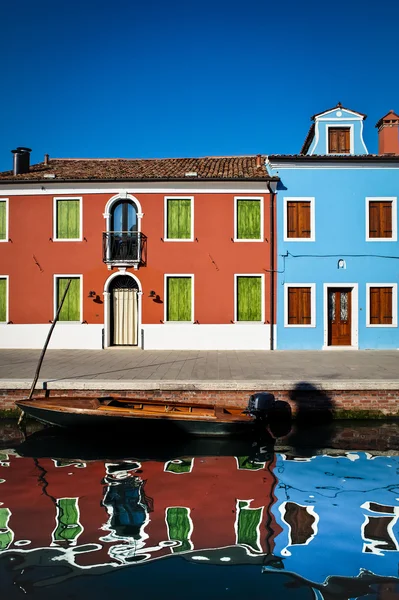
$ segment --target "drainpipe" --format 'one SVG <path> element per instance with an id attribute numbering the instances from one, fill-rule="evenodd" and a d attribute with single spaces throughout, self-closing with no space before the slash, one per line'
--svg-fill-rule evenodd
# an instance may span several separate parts
<path id="1" fill-rule="evenodd" d="M 270 273 L 271 277 L 270 294 L 270 350 L 274 350 L 274 324 L 275 302 L 275 247 L 274 224 L 274 209 L 275 191 L 277 186 L 277 182 L 272 182 L 268 181 L 267 186 L 270 196 Z"/>

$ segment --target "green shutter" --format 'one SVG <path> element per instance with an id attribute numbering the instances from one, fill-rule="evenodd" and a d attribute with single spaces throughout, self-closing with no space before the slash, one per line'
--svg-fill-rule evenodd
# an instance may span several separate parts
<path id="1" fill-rule="evenodd" d="M 0 508 L 0 551 L 7 549 L 13 540 L 13 532 L 8 526 L 9 519 L 11 515 L 11 511 L 7 508 Z"/>
<path id="2" fill-rule="evenodd" d="M 262 311 L 262 298 L 261 287 L 262 281 L 261 277 L 242 276 L 237 278 L 237 321 L 261 321 Z"/>
<path id="3" fill-rule="evenodd" d="M 70 286 L 59 316 L 59 321 L 80 321 L 80 278 L 71 278 L 71 284 Z M 58 278 L 57 283 L 57 307 L 58 307 L 62 299 L 66 287 L 69 280 L 69 278 Z"/>
<path id="4" fill-rule="evenodd" d="M 169 277 L 167 285 L 167 321 L 191 321 L 192 319 L 191 312 L 192 314 L 191 305 L 191 277 Z"/>
<path id="5" fill-rule="evenodd" d="M 166 513 L 166 519 L 168 530 L 169 539 L 171 540 L 180 542 L 180 545 L 173 548 L 173 552 L 180 552 L 189 550 L 193 547 L 189 539 L 190 533 L 190 528 L 189 509 L 184 507 L 168 507 Z"/>
<path id="6" fill-rule="evenodd" d="M 80 239 L 80 200 L 57 200 L 57 239 Z"/>
<path id="7" fill-rule="evenodd" d="M 191 472 L 193 465 L 193 458 L 189 459 L 179 459 L 168 462 L 165 467 L 165 472 L 169 472 L 177 474 L 186 473 Z"/>
<path id="8" fill-rule="evenodd" d="M 78 500 L 77 498 L 62 498 L 58 500 L 57 526 L 54 535 L 54 541 L 75 541 L 83 530 L 83 528 L 79 522 L 79 512 L 77 504 Z"/>
<path id="9" fill-rule="evenodd" d="M 5 278 L 1 278 L 0 281 L 0 322 L 6 322 L 7 318 L 7 281 Z"/>
<path id="10" fill-rule="evenodd" d="M 191 239 L 191 199 L 169 199 L 167 202 L 167 239 Z"/>
<path id="11" fill-rule="evenodd" d="M 253 509 L 249 508 L 250 501 L 238 501 L 238 514 L 237 537 L 237 544 L 244 544 L 251 547 L 254 551 L 260 551 L 261 549 L 258 542 L 258 537 L 259 527 L 261 522 L 263 509 L 261 508 Z"/>
<path id="12" fill-rule="evenodd" d="M 6 201 L 0 201 L 0 240 L 5 240 L 6 238 Z"/>
<path id="13" fill-rule="evenodd" d="M 260 200 L 249 200 L 239 199 L 237 202 L 237 239 L 261 239 L 261 207 Z"/>
<path id="14" fill-rule="evenodd" d="M 260 470 L 264 468 L 264 463 L 262 463 L 250 460 L 248 456 L 243 456 L 241 457 L 237 457 L 238 467 L 241 470 Z"/>

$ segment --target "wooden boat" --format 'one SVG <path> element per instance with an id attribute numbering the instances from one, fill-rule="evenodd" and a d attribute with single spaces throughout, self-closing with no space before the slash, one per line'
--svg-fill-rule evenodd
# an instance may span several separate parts
<path id="1" fill-rule="evenodd" d="M 158 431 L 165 435 L 177 433 L 208 436 L 221 435 L 241 435 L 245 433 L 252 433 L 263 419 L 258 412 L 236 408 L 211 405 L 202 405 L 187 403 L 179 403 L 171 400 L 163 401 L 108 396 L 95 398 L 75 397 L 57 397 L 17 401 L 18 407 L 28 415 L 48 424 L 72 428 L 98 429 L 112 426 L 127 427 L 139 435 L 151 428 L 152 433 Z M 265 417 L 265 409 L 261 415 Z"/>

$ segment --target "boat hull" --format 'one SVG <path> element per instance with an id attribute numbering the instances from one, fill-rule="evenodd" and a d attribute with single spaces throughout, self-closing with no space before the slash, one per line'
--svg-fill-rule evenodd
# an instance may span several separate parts
<path id="1" fill-rule="evenodd" d="M 140 437 L 150 434 L 166 437 L 173 435 L 208 436 L 241 436 L 246 434 L 251 435 L 256 429 L 256 420 L 246 420 L 229 422 L 214 420 L 182 420 L 167 418 L 153 418 L 149 417 L 141 418 L 139 416 L 110 414 L 97 411 L 87 412 L 68 412 L 63 410 L 49 409 L 34 403 L 25 404 L 24 402 L 17 402 L 18 407 L 28 415 L 44 423 L 71 429 L 100 430 L 121 429 L 128 430 L 130 434 Z"/>

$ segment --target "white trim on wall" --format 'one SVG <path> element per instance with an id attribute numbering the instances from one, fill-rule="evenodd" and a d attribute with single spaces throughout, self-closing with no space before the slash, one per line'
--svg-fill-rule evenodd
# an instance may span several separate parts
<path id="1" fill-rule="evenodd" d="M 365 233 L 366 237 L 366 241 L 371 242 L 397 242 L 397 197 L 366 197 L 365 200 L 366 204 L 365 205 L 366 219 L 365 217 L 366 225 L 366 229 Z M 378 202 L 392 202 L 392 237 L 388 238 L 371 238 L 369 235 L 369 203 L 373 201 Z"/>
<path id="2" fill-rule="evenodd" d="M 169 324 L 180 325 L 184 326 L 188 324 L 194 324 L 194 317 L 195 313 L 194 308 L 194 274 L 181 274 L 169 273 L 164 275 L 164 324 Z M 167 284 L 167 278 L 178 278 L 183 278 L 191 277 L 191 321 L 168 321 L 167 318 L 168 303 Z"/>
<path id="3" fill-rule="evenodd" d="M 189 195 L 181 196 L 174 196 L 168 195 L 164 197 L 164 236 L 163 238 L 164 242 L 194 242 L 194 196 L 187 196 Z M 169 238 L 167 236 L 167 218 L 168 204 L 168 200 L 191 200 L 191 209 L 190 238 L 185 239 Z"/>
<path id="4" fill-rule="evenodd" d="M 138 332 L 137 330 L 138 347 L 142 346 L 141 332 L 142 316 L 142 295 L 143 295 L 141 282 L 138 277 L 124 269 L 120 269 L 108 277 L 104 284 L 104 289 L 103 293 L 104 299 L 104 349 L 112 346 L 110 337 L 111 331 L 111 294 L 109 291 L 110 284 L 112 280 L 121 275 L 126 275 L 132 278 L 136 283 L 138 287 L 138 305 L 137 324 Z"/>
<path id="5" fill-rule="evenodd" d="M 234 196 L 234 242 L 264 242 L 264 196 Z M 245 239 L 237 237 L 237 228 L 238 224 L 237 215 L 237 204 L 238 200 L 260 200 L 260 237 L 255 239 Z"/>
<path id="6" fill-rule="evenodd" d="M 326 127 L 326 155 L 333 156 L 346 156 L 354 154 L 354 123 L 344 123 L 343 128 L 350 129 L 350 153 L 329 153 L 329 129 L 335 129 L 340 127 L 337 127 L 338 123 L 331 124 L 330 126 L 327 122 Z M 339 119 L 339 121 L 343 121 L 343 119 Z"/>
<path id="7" fill-rule="evenodd" d="M 5 239 L 3 240 L 0 239 L 0 243 L 4 243 L 9 242 L 9 198 L 6 198 L 0 197 L 0 202 L 5 202 L 6 208 L 6 224 Z"/>
<path id="8" fill-rule="evenodd" d="M 54 319 L 58 309 L 57 302 L 57 280 L 61 278 L 63 279 L 67 279 L 71 278 L 75 279 L 80 278 L 80 319 L 77 321 L 57 321 L 57 325 L 65 326 L 80 324 L 83 322 L 83 274 L 53 274 L 53 319 Z"/>
<path id="9" fill-rule="evenodd" d="M 316 327 L 316 283 L 284 283 L 284 328 L 312 328 Z M 292 287 L 295 288 L 310 288 L 311 292 L 311 324 L 288 324 L 288 289 Z"/>
<path id="10" fill-rule="evenodd" d="M 265 278 L 263 273 L 241 273 L 237 274 L 234 274 L 234 324 L 245 324 L 245 325 L 265 323 Z M 238 321 L 237 316 L 238 305 L 237 298 L 237 277 L 261 277 L 261 321 Z"/>
<path id="11" fill-rule="evenodd" d="M 358 349 L 359 344 L 358 317 L 359 310 L 358 307 L 358 283 L 348 283 L 336 282 L 334 283 L 324 283 L 323 290 L 324 335 L 323 350 L 328 350 Z M 351 338 L 352 342 L 351 346 L 332 346 L 328 345 L 328 288 L 347 288 L 352 289 L 351 314 L 351 322 L 352 326 L 351 333 Z"/>
<path id="12" fill-rule="evenodd" d="M 9 275 L 0 275 L 0 279 L 5 279 L 6 281 L 6 320 L 4 321 L 0 321 L 0 325 L 7 325 L 9 322 Z"/>
<path id="13" fill-rule="evenodd" d="M 81 242 L 83 239 L 83 196 L 53 196 L 53 236 L 52 238 L 53 242 Z M 57 238 L 57 218 L 58 214 L 57 207 L 57 201 L 79 200 L 79 222 L 80 236 L 77 238 Z"/>
<path id="14" fill-rule="evenodd" d="M 366 327 L 371 328 L 390 328 L 398 326 L 398 316 L 397 293 L 397 283 L 366 283 Z M 392 288 L 392 324 L 370 324 L 370 287 L 376 287 L 381 288 L 383 287 Z"/>
<path id="15" fill-rule="evenodd" d="M 283 225 L 284 229 L 283 231 L 284 241 L 289 242 L 313 242 L 316 240 L 315 231 L 315 197 L 283 197 Z M 310 214 L 311 234 L 309 238 L 296 238 L 288 237 L 287 227 L 288 223 L 287 204 L 292 201 L 299 202 L 310 202 Z"/>

